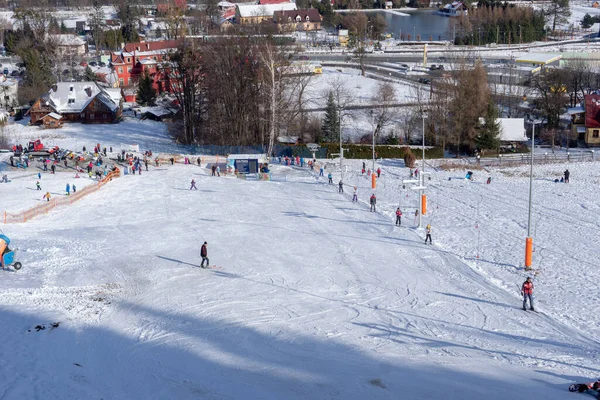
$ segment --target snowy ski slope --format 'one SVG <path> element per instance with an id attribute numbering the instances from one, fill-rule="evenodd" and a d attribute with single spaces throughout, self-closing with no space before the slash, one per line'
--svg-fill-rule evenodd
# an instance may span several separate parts
<path id="1" fill-rule="evenodd" d="M 208 169 L 181 165 L 152 168 L 142 175 L 121 177 L 81 201 L 21 225 L 6 225 L 1 227 L 20 249 L 19 258 L 25 266 L 20 272 L 0 272 L 0 310 L 3 338 L 0 348 L 0 399 L 404 399 L 556 399 L 579 396 L 567 393 L 568 383 L 598 376 L 598 232 L 599 167 L 596 163 L 569 165 L 572 182 L 568 185 L 550 182 L 566 165 L 536 167 L 535 245 L 536 297 L 541 314 L 521 311 L 518 287 L 527 275 L 521 265 L 526 227 L 526 167 L 491 171 L 492 185 L 483 185 L 488 173 L 476 171 L 474 183 L 463 180 L 464 171 L 434 171 L 428 188 L 434 246 L 423 245 L 423 233 L 413 228 L 416 194 L 400 187 L 408 172 L 399 162 L 383 160 L 376 214 L 368 210 L 369 180 L 356 174 L 360 161 L 350 162 L 345 195 L 299 168 L 273 166 L 274 183 L 208 177 Z M 199 269 L 199 247 L 205 239 L 209 244 L 209 257 L 220 269 Z M 403 227 L 394 227 L 392 216 L 398 204 L 404 210 Z M 359 204 L 350 202 L 353 185 L 359 185 Z M 191 178 L 196 180 L 199 191 L 188 191 Z M 32 329 L 42 323 L 46 330 Z"/>

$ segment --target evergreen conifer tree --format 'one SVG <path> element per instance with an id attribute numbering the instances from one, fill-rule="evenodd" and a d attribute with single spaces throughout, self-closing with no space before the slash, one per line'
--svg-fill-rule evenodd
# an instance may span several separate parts
<path id="1" fill-rule="evenodd" d="M 496 149 L 499 147 L 500 139 L 500 124 L 498 120 L 498 112 L 493 102 L 489 101 L 487 106 L 484 125 L 481 128 L 479 134 L 476 138 L 477 146 L 481 149 Z"/>
<path id="2" fill-rule="evenodd" d="M 334 95 L 332 91 L 330 91 L 328 97 L 326 108 L 325 115 L 322 126 L 323 138 L 324 142 L 333 142 L 338 140 L 340 135 L 339 116 L 337 106 L 334 99 Z"/>
<path id="3" fill-rule="evenodd" d="M 144 106 L 149 105 L 154 105 L 156 98 L 156 91 L 153 87 L 152 79 L 149 74 L 146 68 L 143 75 L 139 81 L 138 92 L 137 90 L 136 101 L 137 103 Z"/>

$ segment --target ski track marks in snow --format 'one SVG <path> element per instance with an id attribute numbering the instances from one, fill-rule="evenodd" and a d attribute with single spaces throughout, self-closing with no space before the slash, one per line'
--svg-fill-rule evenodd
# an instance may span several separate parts
<path id="1" fill-rule="evenodd" d="M 306 170 L 274 166 L 273 175 L 286 174 L 285 181 L 257 182 L 208 177 L 205 171 L 179 165 L 119 179 L 67 209 L 59 210 L 25 225 L 11 226 L 11 238 L 26 250 L 20 253 L 25 268 L 0 283 L 0 310 L 44 315 L 44 320 L 66 318 L 67 322 L 49 336 L 45 333 L 30 338 L 60 338 L 61 360 L 77 371 L 60 374 L 51 392 L 61 397 L 60 382 L 68 381 L 73 398 L 191 398 L 199 395 L 208 398 L 396 398 L 406 392 L 421 395 L 423 370 L 453 389 L 451 398 L 473 398 L 474 382 L 488 381 L 485 370 L 507 371 L 489 398 L 498 399 L 510 394 L 544 391 L 545 398 L 558 398 L 560 394 L 534 381 L 546 382 L 548 378 L 533 368 L 564 376 L 584 375 L 595 371 L 595 336 L 563 315 L 523 313 L 509 277 L 522 278 L 512 259 L 500 265 L 506 246 L 519 247 L 514 239 L 521 221 L 509 215 L 502 215 L 500 224 L 510 227 L 494 236 L 491 222 L 499 212 L 488 204 L 479 206 L 483 237 L 499 246 L 483 246 L 482 254 L 502 270 L 498 277 L 482 261 L 474 265 L 466 255 L 474 246 L 469 232 L 479 193 L 461 198 L 472 186 L 460 181 L 461 188 L 445 187 L 443 177 L 431 183 L 431 195 L 435 246 L 425 246 L 419 232 L 406 228 L 413 222 L 408 202 L 400 191 L 404 227 L 394 227 L 391 217 L 398 203 L 398 183 L 386 177 L 387 169 L 401 177 L 404 171 L 385 166 L 378 193 L 378 213 L 370 213 L 366 203 L 369 181 L 355 173 L 345 180 L 359 186 L 360 203 L 350 203 L 351 193 L 337 194 L 337 185 L 320 184 Z M 200 270 L 199 247 L 205 239 L 209 244 L 209 258 L 224 270 Z M 520 202 L 499 190 L 485 200 L 499 199 L 496 208 Z M 0 387 L 0 393 L 26 389 L 9 377 Z M 26 341 L 11 340 L 16 356 L 29 355 Z M 53 379 L 41 374 L 31 387 L 39 391 Z M 588 217 L 574 229 L 591 229 L 593 218 Z M 191 174 L 197 181 L 198 191 L 187 191 Z M 542 306 L 563 297 L 540 296 Z M 34 348 L 45 356 L 50 350 L 41 342 Z M 548 262 L 565 248 L 543 254 Z M 544 272 L 540 291 L 554 275 Z M 17 373 L 32 364 L 15 362 Z M 564 219 L 567 223 L 576 217 L 574 212 Z M 42 361 L 34 372 L 47 366 Z"/>

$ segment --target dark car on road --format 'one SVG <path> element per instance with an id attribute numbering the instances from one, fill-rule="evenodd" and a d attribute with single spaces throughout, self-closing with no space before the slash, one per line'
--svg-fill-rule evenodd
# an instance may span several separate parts
<path id="1" fill-rule="evenodd" d="M 419 78 L 418 81 L 420 83 L 428 85 L 431 83 L 430 79 L 426 78 Z"/>

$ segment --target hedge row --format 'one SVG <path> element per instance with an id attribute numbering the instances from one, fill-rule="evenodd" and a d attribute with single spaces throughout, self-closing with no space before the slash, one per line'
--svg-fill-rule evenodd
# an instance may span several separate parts
<path id="1" fill-rule="evenodd" d="M 344 150 L 344 157 L 350 159 L 368 159 L 372 158 L 372 146 L 364 145 L 344 144 L 343 148 L 348 150 Z M 405 147 L 385 145 L 376 145 L 375 150 L 377 158 L 392 158 L 403 159 L 405 154 L 409 147 Z M 442 148 L 439 148 L 429 148 L 425 150 L 425 158 L 432 159 L 443 158 L 444 153 Z M 327 148 L 327 156 L 339 153 L 339 144 L 329 143 L 331 144 L 321 144 L 321 146 Z M 421 158 L 422 152 L 420 148 L 413 148 L 412 150 L 417 159 Z"/>

